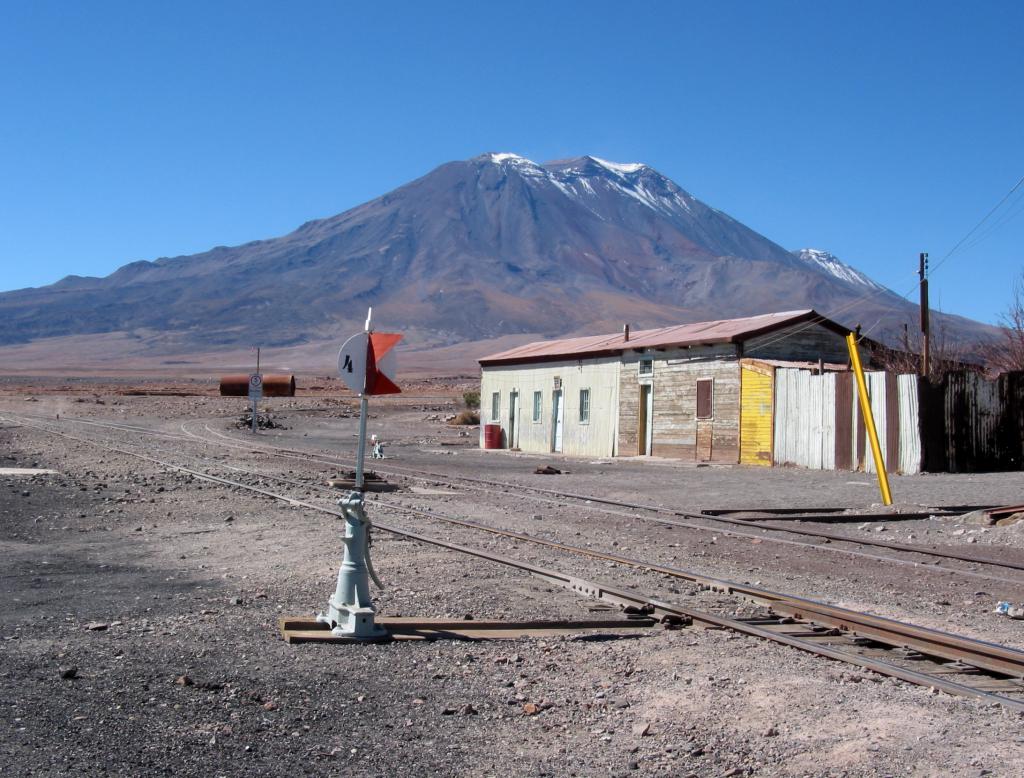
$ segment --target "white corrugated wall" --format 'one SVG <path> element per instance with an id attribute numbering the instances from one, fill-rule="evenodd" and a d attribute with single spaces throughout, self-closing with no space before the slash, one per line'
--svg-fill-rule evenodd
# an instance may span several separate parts
<path id="1" fill-rule="evenodd" d="M 836 469 L 836 374 L 815 375 L 807 369 L 779 368 L 775 374 L 775 404 L 773 458 L 774 464 L 790 464 L 813 469 Z M 916 375 L 896 376 L 872 370 L 864 375 L 884 461 L 887 453 L 887 429 L 889 424 L 899 424 L 899 471 L 905 473 L 920 472 L 921 448 L 918 424 L 918 403 Z M 858 430 L 863 423 L 855 386 L 851 408 L 837 411 L 852 414 L 853 422 L 851 439 L 848 444 L 852 453 L 851 461 L 857 462 L 857 444 Z M 889 419 L 886 412 L 886 382 L 897 379 L 899 418 Z M 866 433 L 863 465 L 866 472 L 876 472 Z"/>
<path id="2" fill-rule="evenodd" d="M 821 449 L 822 455 L 822 469 L 835 470 L 836 434 L 835 414 L 836 396 L 836 376 L 833 372 L 817 376 L 820 381 L 822 401 L 821 407 L 822 433 Z"/>
<path id="3" fill-rule="evenodd" d="M 914 374 L 904 374 L 897 377 L 900 423 L 899 439 L 900 443 L 899 458 L 899 470 L 905 474 L 914 474 L 920 472 L 921 462 L 921 445 L 919 419 L 918 377 Z"/>
<path id="4" fill-rule="evenodd" d="M 890 421 L 887 417 L 886 410 L 886 392 L 887 374 L 883 372 L 866 372 L 865 377 L 877 436 L 883 462 L 887 462 L 887 426 Z M 875 473 L 874 459 L 870 445 L 870 439 L 866 437 L 865 452 L 865 472 Z M 898 419 L 893 421 L 898 424 Z"/>
<path id="5" fill-rule="evenodd" d="M 773 454 L 773 462 L 777 464 L 790 464 L 815 469 L 835 469 L 835 374 L 814 375 L 808 370 L 781 367 L 775 371 L 775 408 Z"/>

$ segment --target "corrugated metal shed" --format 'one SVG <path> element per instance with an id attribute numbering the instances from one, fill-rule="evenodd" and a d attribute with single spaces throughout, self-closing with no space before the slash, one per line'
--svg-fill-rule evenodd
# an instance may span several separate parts
<path id="1" fill-rule="evenodd" d="M 701 322 L 633 332 L 627 341 L 622 333 L 556 340 L 535 342 L 479 359 L 482 366 L 549 361 L 562 359 L 616 355 L 631 349 L 641 349 L 698 346 L 738 342 L 788 326 L 805 322 L 823 326 L 845 336 L 848 330 L 808 308 L 807 310 L 780 312 L 745 318 Z"/>

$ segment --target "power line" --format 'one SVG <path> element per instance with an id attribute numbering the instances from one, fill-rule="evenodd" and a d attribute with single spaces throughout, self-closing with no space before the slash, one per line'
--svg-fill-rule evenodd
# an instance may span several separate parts
<path id="1" fill-rule="evenodd" d="M 1008 204 L 1004 209 L 1002 214 L 991 223 L 983 230 L 978 233 L 972 240 L 964 245 L 965 250 L 972 248 L 982 242 L 991 235 L 1014 219 L 1024 211 L 1024 190 L 1021 190 L 1014 201 Z"/>
<path id="2" fill-rule="evenodd" d="M 1024 190 L 1013 202 L 1000 217 L 983 232 L 975 235 L 995 213 L 999 211 L 1024 184 L 1024 175 L 1016 183 L 979 222 L 972 227 L 939 261 L 933 264 L 928 274 L 930 276 L 960 249 L 974 247 L 1024 211 Z M 897 294 L 888 288 L 870 290 L 866 293 L 840 306 L 826 316 L 821 314 L 792 331 L 782 333 L 764 342 L 762 346 L 772 345 L 803 332 L 827 319 L 838 317 L 858 305 L 886 292 Z M 909 296 L 918 287 L 915 282 L 901 297 L 909 301 Z M 882 303 L 889 311 L 898 312 L 893 305 Z M 881 321 L 880 317 L 867 331 L 875 329 Z M 967 244 L 974 235 L 974 240 Z"/>
<path id="3" fill-rule="evenodd" d="M 1016 191 L 1024 185 L 1024 175 L 1017 182 L 981 220 L 958 241 L 948 253 L 932 266 L 930 274 L 935 272 L 939 268 L 963 246 L 969 238 L 991 218 Z"/>

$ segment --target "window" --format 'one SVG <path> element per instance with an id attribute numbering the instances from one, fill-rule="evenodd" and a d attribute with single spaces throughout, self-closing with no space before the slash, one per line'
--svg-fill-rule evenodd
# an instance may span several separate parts
<path id="1" fill-rule="evenodd" d="M 537 423 L 541 422 L 542 412 L 542 391 L 535 391 L 533 395 L 533 413 L 532 418 L 533 422 Z"/>
<path id="2" fill-rule="evenodd" d="M 500 422 L 500 393 L 495 391 L 492 395 L 491 412 L 491 422 Z"/>
<path id="3" fill-rule="evenodd" d="M 649 376 L 653 375 L 653 358 L 644 358 L 640 360 L 638 371 L 640 376 Z"/>
<path id="4" fill-rule="evenodd" d="M 713 418 L 713 379 L 699 379 L 696 383 L 696 419 L 709 419 Z"/>
<path id="5" fill-rule="evenodd" d="M 590 389 L 581 389 L 579 397 L 580 398 L 579 407 L 579 420 L 581 424 L 589 423 L 590 409 Z"/>

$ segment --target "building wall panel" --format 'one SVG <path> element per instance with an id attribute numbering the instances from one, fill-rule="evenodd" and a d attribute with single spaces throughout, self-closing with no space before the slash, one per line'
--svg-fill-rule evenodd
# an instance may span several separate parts
<path id="1" fill-rule="evenodd" d="M 618 419 L 619 389 L 619 363 L 617 357 L 590 360 L 553 362 L 536 365 L 510 366 L 490 366 L 483 368 L 481 382 L 481 447 L 483 443 L 483 424 L 500 423 L 508 446 L 509 417 L 509 396 L 512 391 L 518 391 L 517 438 L 520 450 L 535 453 L 551 453 L 554 429 L 553 410 L 553 396 L 556 378 L 561 379 L 563 406 L 562 454 L 582 456 L 614 456 Z M 590 419 L 586 424 L 579 421 L 579 389 L 590 389 Z M 542 402 L 540 421 L 532 421 L 534 391 L 541 391 Z M 500 394 L 499 419 L 491 419 L 491 399 L 494 391 Z"/>
<path id="2" fill-rule="evenodd" d="M 849 362 L 849 353 L 844 337 L 830 329 L 817 324 L 813 325 L 803 323 L 750 339 L 744 343 L 743 357 L 795 361 L 821 361 L 843 364 Z M 866 363 L 868 358 L 866 350 L 862 349 L 861 354 Z"/>
<path id="3" fill-rule="evenodd" d="M 739 402 L 740 394 L 739 367 L 735 346 L 728 344 L 640 353 L 631 352 L 624 355 L 620 380 L 620 402 L 618 447 L 620 455 L 631 455 L 638 451 L 639 382 L 649 380 L 652 385 L 653 427 L 652 454 L 691 461 L 737 462 L 739 457 Z M 713 379 L 712 419 L 697 421 L 697 381 L 701 379 Z M 653 374 L 649 377 L 640 377 L 638 372 L 640 359 L 653 359 Z"/>
<path id="4" fill-rule="evenodd" d="M 622 365 L 619 378 L 619 393 L 618 430 L 616 452 L 618 456 L 636 456 L 639 452 L 639 421 L 640 387 L 637 374 L 637 362 Z"/>
<path id="5" fill-rule="evenodd" d="M 743 365 L 741 372 L 740 449 L 740 464 L 770 466 L 772 462 L 773 422 L 773 371 L 762 371 Z"/>
<path id="6" fill-rule="evenodd" d="M 789 464 L 814 469 L 834 469 L 836 460 L 836 421 L 835 417 L 836 377 L 834 373 L 816 374 L 804 369 L 781 368 L 776 371 L 774 461 L 779 464 Z"/>

